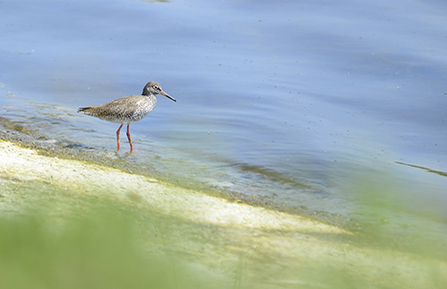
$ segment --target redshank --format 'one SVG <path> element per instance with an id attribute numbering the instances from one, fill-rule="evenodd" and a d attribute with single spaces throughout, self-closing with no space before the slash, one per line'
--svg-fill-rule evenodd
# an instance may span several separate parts
<path id="1" fill-rule="evenodd" d="M 86 107 L 82 107 L 77 112 L 96 117 L 100 119 L 116 123 L 121 123 L 121 124 L 116 133 L 117 139 L 117 150 L 120 151 L 120 141 L 119 137 L 120 131 L 124 124 L 127 124 L 127 133 L 126 133 L 130 146 L 130 151 L 133 151 L 133 145 L 130 137 L 129 126 L 131 123 L 139 121 L 148 115 L 152 111 L 155 106 L 157 101 L 156 96 L 157 94 L 161 94 L 176 102 L 175 99 L 163 91 L 159 83 L 150 80 L 145 86 L 141 95 L 132 95 L 116 99 L 102 105 Z"/>

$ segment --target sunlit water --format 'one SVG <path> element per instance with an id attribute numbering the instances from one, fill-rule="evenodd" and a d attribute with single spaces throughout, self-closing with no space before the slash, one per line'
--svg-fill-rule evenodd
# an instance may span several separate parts
<path id="1" fill-rule="evenodd" d="M 366 182 L 375 187 L 387 180 L 383 187 L 395 186 L 399 192 L 396 202 L 409 208 L 413 215 L 404 214 L 396 222 L 405 224 L 412 218 L 430 222 L 442 232 L 445 228 L 447 197 L 446 106 L 447 5 L 440 1 L 382 1 L 316 2 L 288 1 L 174 1 L 167 3 L 119 0 L 78 2 L 58 1 L 5 1 L 0 4 L 0 67 L 0 116 L 45 136 L 40 140 L 109 154 L 112 159 L 121 158 L 173 182 L 212 187 L 311 211 L 334 213 L 359 218 L 365 215 L 365 205 L 371 200 L 357 199 L 357 183 Z M 116 125 L 75 113 L 78 107 L 101 104 L 122 96 L 140 93 L 148 80 L 159 81 L 164 90 L 178 100 L 177 104 L 159 95 L 157 108 L 145 119 L 130 126 L 136 151 L 132 155 L 114 154 Z M 122 134 L 122 148 L 127 149 L 126 137 Z"/>

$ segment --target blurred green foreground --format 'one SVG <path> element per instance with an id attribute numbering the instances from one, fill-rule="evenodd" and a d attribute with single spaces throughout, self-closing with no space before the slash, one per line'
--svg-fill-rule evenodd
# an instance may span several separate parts
<path id="1" fill-rule="evenodd" d="M 46 215 L 38 212 L 1 219 L 0 224 L 0 288 L 173 288 L 177 279 L 181 276 L 180 270 L 175 268 L 166 256 L 147 253 L 135 243 L 135 236 L 132 232 L 132 223 L 121 218 L 124 214 L 110 209 L 98 208 L 101 212 L 88 214 L 80 218 L 74 217 L 62 220 L 53 217 L 50 221 Z"/>

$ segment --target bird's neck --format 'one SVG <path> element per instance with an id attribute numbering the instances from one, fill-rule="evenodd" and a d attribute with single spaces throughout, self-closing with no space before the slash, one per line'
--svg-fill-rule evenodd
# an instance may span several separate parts
<path id="1" fill-rule="evenodd" d="M 145 96 L 152 96 L 150 95 L 154 96 L 154 94 L 146 90 L 143 90 L 142 95 Z"/>

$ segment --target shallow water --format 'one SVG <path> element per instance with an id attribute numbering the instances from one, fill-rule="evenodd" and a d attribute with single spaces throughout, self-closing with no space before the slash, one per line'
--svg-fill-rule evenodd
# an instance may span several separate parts
<path id="1" fill-rule="evenodd" d="M 141 171 L 157 174 L 165 179 L 194 186 L 205 186 L 272 201 L 290 207 L 300 207 L 309 212 L 337 214 L 381 224 L 384 217 L 376 212 L 389 189 L 393 195 L 391 225 L 407 234 L 405 227 L 415 222 L 441 236 L 445 233 L 447 194 L 447 164 L 445 124 L 446 91 L 445 87 L 447 18 L 445 3 L 438 1 L 421 2 L 351 1 L 345 3 L 281 1 L 220 1 L 177 1 L 162 3 L 118 0 L 79 2 L 51 1 L 17 1 L 0 3 L 1 50 L 0 91 L 0 116 L 18 124 L 13 130 L 33 132 L 39 141 L 92 151 L 139 166 Z M 149 79 L 160 82 L 164 90 L 178 100 L 176 104 L 160 95 L 155 109 L 147 118 L 130 126 L 136 150 L 132 155 L 115 154 L 115 132 L 118 126 L 75 113 L 78 107 L 101 104 L 118 97 L 139 93 Z M 376 194 L 365 197 L 358 189 L 362 183 L 368 183 Z M 127 148 L 122 134 L 122 147 Z"/>

